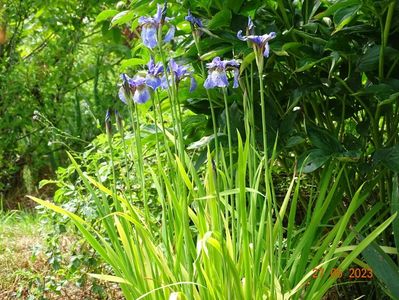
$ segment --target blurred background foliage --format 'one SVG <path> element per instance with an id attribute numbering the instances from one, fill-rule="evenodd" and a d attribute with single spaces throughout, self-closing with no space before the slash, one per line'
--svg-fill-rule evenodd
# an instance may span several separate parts
<path id="1" fill-rule="evenodd" d="M 32 192 L 39 179 L 52 176 L 58 166 L 64 162 L 65 149 L 80 150 L 101 131 L 97 121 L 98 117 L 113 100 L 116 81 L 115 67 L 122 57 L 129 55 L 129 47 L 123 42 L 124 38 L 120 29 L 111 30 L 95 23 L 96 16 L 108 5 L 116 5 L 114 1 L 17 1 L 11 0 L 0 3 L 0 30 L 3 34 L 0 38 L 0 136 L 0 193 L 7 199 L 10 206 L 15 207 L 14 201 L 27 192 Z"/>

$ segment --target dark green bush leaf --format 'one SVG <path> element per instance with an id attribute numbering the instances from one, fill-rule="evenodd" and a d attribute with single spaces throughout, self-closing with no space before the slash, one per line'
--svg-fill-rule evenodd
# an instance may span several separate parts
<path id="1" fill-rule="evenodd" d="M 361 7 L 360 3 L 355 5 L 351 6 L 349 6 L 341 8 L 334 13 L 333 19 L 335 24 L 336 24 L 336 28 L 334 32 L 336 32 L 340 30 L 346 25 L 354 18 Z"/>
<path id="2" fill-rule="evenodd" d="M 379 54 L 380 46 L 376 45 L 372 47 L 367 49 L 366 53 L 360 58 L 358 67 L 360 72 L 366 72 L 375 70 L 378 68 Z"/>
<path id="3" fill-rule="evenodd" d="M 219 47 L 202 55 L 200 58 L 200 59 L 204 61 L 209 60 L 217 56 L 220 56 L 227 52 L 231 50 L 233 48 L 230 46 L 224 47 Z"/>
<path id="4" fill-rule="evenodd" d="M 212 29 L 216 29 L 222 27 L 229 26 L 231 21 L 232 15 L 231 11 L 228 9 L 224 9 L 215 14 L 208 24 L 208 28 L 212 30 Z"/>
<path id="5" fill-rule="evenodd" d="M 334 136 L 329 132 L 326 129 L 318 127 L 310 127 L 307 131 L 311 142 L 315 147 L 322 150 L 327 154 L 338 153 L 342 151 L 342 147 L 335 136 Z"/>
<path id="6" fill-rule="evenodd" d="M 285 147 L 289 148 L 292 147 L 293 147 L 300 144 L 304 142 L 306 140 L 303 137 L 299 136 L 293 136 L 289 138 L 287 142 Z"/>
<path id="7" fill-rule="evenodd" d="M 377 70 L 379 62 L 380 49 L 380 45 L 375 45 L 367 49 L 366 53 L 360 58 L 358 67 L 360 72 L 366 72 L 370 71 Z M 399 54 L 398 50 L 390 47 L 386 47 L 384 50 L 384 55 L 388 60 L 393 60 L 397 58 Z"/>
<path id="8" fill-rule="evenodd" d="M 385 99 L 389 97 L 395 92 L 394 88 L 389 85 L 385 83 L 381 83 L 379 84 L 371 85 L 366 87 L 357 93 L 355 94 L 358 95 L 375 95 L 381 99 Z"/>
<path id="9" fill-rule="evenodd" d="M 377 164 L 381 163 L 386 167 L 395 172 L 399 172 L 399 144 L 397 144 L 392 147 L 383 149 L 380 149 L 375 152 L 373 156 L 374 163 Z"/>
<path id="10" fill-rule="evenodd" d="M 323 12 L 315 16 L 316 19 L 320 19 L 324 17 L 329 16 L 333 14 L 337 11 L 341 9 L 343 9 L 347 7 L 361 4 L 361 1 L 359 0 L 340 0 L 342 1 L 337 1 L 326 10 Z"/>
<path id="11" fill-rule="evenodd" d="M 299 160 L 299 167 L 300 165 L 303 169 L 301 170 L 305 173 L 309 173 L 315 171 L 327 162 L 331 156 L 320 149 L 314 149 L 309 152 L 307 156 L 302 156 Z"/>
<path id="12" fill-rule="evenodd" d="M 385 284 L 388 289 L 395 298 L 399 298 L 399 268 L 385 252 L 373 241 L 362 253 L 366 261 L 370 266 L 374 275 Z"/>

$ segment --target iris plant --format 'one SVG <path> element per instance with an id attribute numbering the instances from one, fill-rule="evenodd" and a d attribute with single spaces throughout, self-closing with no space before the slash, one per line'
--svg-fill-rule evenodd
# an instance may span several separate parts
<path id="1" fill-rule="evenodd" d="M 169 70 L 173 77 L 176 84 L 176 85 L 180 84 L 178 83 L 185 78 L 190 77 L 191 82 L 190 83 L 190 92 L 194 91 L 197 85 L 196 81 L 192 74 L 193 73 L 189 71 L 187 66 L 178 65 L 173 59 L 169 59 Z M 162 87 L 166 89 L 167 87 L 167 81 L 165 76 L 164 75 L 162 82 Z"/>
<path id="2" fill-rule="evenodd" d="M 268 42 L 276 37 L 276 33 L 274 32 L 270 32 L 269 34 L 259 35 L 254 35 L 254 27 L 255 27 L 251 19 L 249 17 L 248 22 L 247 31 L 247 35 L 245 36 L 242 35 L 242 30 L 238 31 L 237 36 L 240 40 L 244 41 L 248 41 L 252 42 L 256 49 L 258 53 L 263 53 L 264 58 L 265 57 L 269 57 L 270 50 Z"/>
<path id="3" fill-rule="evenodd" d="M 203 26 L 202 21 L 198 18 L 197 18 L 192 15 L 190 10 L 188 10 L 188 14 L 185 18 L 186 21 L 190 22 L 190 23 L 193 27 L 202 28 Z"/>
<path id="4" fill-rule="evenodd" d="M 226 72 L 232 70 L 234 74 L 234 79 L 233 88 L 238 88 L 239 64 L 236 60 L 221 60 L 220 57 L 215 57 L 211 63 L 207 63 L 208 72 L 208 76 L 204 83 L 204 88 L 208 89 L 216 87 L 220 87 L 223 88 L 223 93 L 225 106 L 225 110 L 227 125 L 227 130 L 229 149 L 232 149 L 232 136 L 231 132 L 230 123 L 229 108 L 227 99 L 226 88 L 229 84 Z M 232 151 L 229 151 L 230 171 L 231 171 L 229 180 L 233 180 L 234 173 L 233 168 L 233 160 Z"/>
<path id="5" fill-rule="evenodd" d="M 207 89 L 218 87 L 222 87 L 223 88 L 228 86 L 229 84 L 227 76 L 226 71 L 232 70 L 234 74 L 234 79 L 233 88 L 238 88 L 239 64 L 236 60 L 221 60 L 220 57 L 215 57 L 211 63 L 207 63 L 208 72 L 208 76 L 203 86 Z"/>
<path id="6" fill-rule="evenodd" d="M 105 119 L 105 123 L 106 133 L 108 137 L 112 136 L 112 130 L 111 117 L 111 113 L 110 109 L 107 109 Z"/>
<path id="7" fill-rule="evenodd" d="M 123 122 L 122 117 L 119 112 L 119 111 L 115 109 L 114 114 L 115 112 L 116 123 L 118 130 L 119 131 L 123 131 Z"/>
<path id="8" fill-rule="evenodd" d="M 161 63 L 155 63 L 152 57 L 147 65 L 148 69 L 148 70 L 146 78 L 146 84 L 154 90 L 161 86 L 161 77 L 163 76 L 164 70 L 164 69 Z"/>
<path id="9" fill-rule="evenodd" d="M 134 102 L 140 104 L 146 103 L 150 98 L 150 93 L 145 78 L 138 76 L 131 78 L 125 74 L 121 74 L 121 78 L 123 82 L 118 94 L 121 101 L 127 104 L 129 99 L 133 99 Z"/>
<path id="10" fill-rule="evenodd" d="M 166 10 L 166 2 L 165 6 L 158 4 L 156 14 L 152 17 L 139 17 L 139 23 L 142 27 L 141 35 L 143 43 L 148 48 L 152 49 L 156 47 L 158 43 L 158 30 L 161 30 L 163 25 L 168 22 L 172 19 L 165 16 Z M 169 42 L 174 37 L 175 29 L 173 25 L 169 24 L 169 29 L 166 35 L 165 34 L 164 42 Z"/>

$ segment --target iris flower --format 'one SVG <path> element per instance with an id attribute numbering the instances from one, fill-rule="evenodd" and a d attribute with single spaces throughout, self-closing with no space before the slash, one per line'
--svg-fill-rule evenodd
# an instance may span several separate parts
<path id="1" fill-rule="evenodd" d="M 202 21 L 198 18 L 197 18 L 192 15 L 190 10 L 188 10 L 188 14 L 185 18 L 186 21 L 190 22 L 190 24 L 194 27 L 202 28 L 203 26 Z"/>
<path id="2" fill-rule="evenodd" d="M 146 84 L 154 90 L 161 86 L 161 76 L 163 75 L 164 71 L 164 70 L 163 66 L 159 63 L 155 63 L 152 57 L 151 58 L 148 64 L 147 63 L 148 70 L 146 78 Z"/>
<path id="3" fill-rule="evenodd" d="M 269 57 L 270 50 L 268 42 L 276 37 L 276 33 L 274 32 L 270 32 L 269 34 L 259 35 L 254 35 L 254 25 L 251 19 L 249 18 L 248 20 L 247 35 L 245 36 L 242 35 L 242 30 L 238 31 L 237 35 L 238 39 L 242 40 L 243 41 L 249 41 L 253 43 L 258 51 L 263 54 L 264 57 Z"/>
<path id="4" fill-rule="evenodd" d="M 169 59 L 169 70 L 173 77 L 176 84 L 176 85 L 180 84 L 178 83 L 185 78 L 190 77 L 190 92 L 194 91 L 197 85 L 196 81 L 193 76 L 191 71 L 190 73 L 187 66 L 178 65 L 173 59 Z M 167 81 L 165 75 L 162 80 L 162 86 L 165 90 L 167 87 Z"/>
<path id="5" fill-rule="evenodd" d="M 215 57 L 211 63 L 207 63 L 208 72 L 208 76 L 204 83 L 204 87 L 207 89 L 218 87 L 227 87 L 229 84 L 227 76 L 226 71 L 232 70 L 234 74 L 234 79 L 233 88 L 238 88 L 238 83 L 239 69 L 238 71 L 239 63 L 235 60 L 221 60 L 220 57 Z"/>
<path id="6" fill-rule="evenodd" d="M 156 47 L 158 43 L 158 30 L 160 30 L 165 22 L 169 22 L 172 18 L 165 17 L 166 9 L 166 2 L 164 6 L 159 4 L 157 6 L 157 13 L 152 17 L 139 17 L 139 23 L 142 27 L 141 35 L 143 43 L 148 48 L 152 49 Z M 165 34 L 164 42 L 169 42 L 174 36 L 175 31 L 175 27 L 169 24 L 169 29 L 166 35 Z"/>
<path id="7" fill-rule="evenodd" d="M 146 103 L 150 98 L 150 93 L 144 77 L 137 76 L 133 78 L 129 78 L 126 74 L 121 74 L 121 78 L 123 82 L 118 94 L 121 101 L 127 104 L 129 99 L 133 99 L 134 102 L 140 104 Z"/>

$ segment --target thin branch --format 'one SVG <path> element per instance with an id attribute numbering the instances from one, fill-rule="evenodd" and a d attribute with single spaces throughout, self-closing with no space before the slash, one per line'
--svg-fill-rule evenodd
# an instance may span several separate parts
<path id="1" fill-rule="evenodd" d="M 29 54 L 22 58 L 24 60 L 28 59 L 30 57 L 38 52 L 39 52 L 45 48 L 46 45 L 47 47 L 47 42 L 52 38 L 53 38 L 55 34 L 53 33 L 51 33 L 42 43 L 29 53 Z"/>

